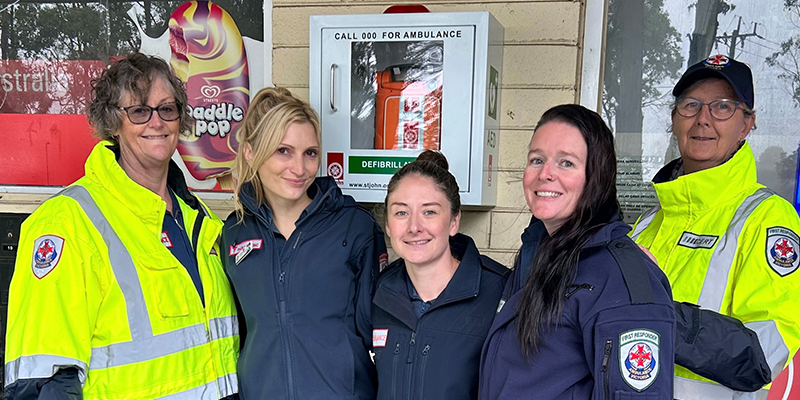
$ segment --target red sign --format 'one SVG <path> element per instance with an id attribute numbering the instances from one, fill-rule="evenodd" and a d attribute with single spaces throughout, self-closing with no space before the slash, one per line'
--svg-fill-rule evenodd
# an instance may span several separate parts
<path id="1" fill-rule="evenodd" d="M 85 115 L 52 115 L 0 114 L 0 132 L 3 136 L 3 144 L 0 148 L 0 168 L 3 172 L 0 184 L 58 186 L 68 185 L 84 175 L 84 163 L 98 139 L 94 137 Z"/>
<path id="2" fill-rule="evenodd" d="M 70 61 L 66 60 L 0 60 L 0 113 L 39 114 L 84 114 L 86 106 L 89 102 L 91 90 L 91 80 L 96 78 L 108 67 L 104 62 L 95 60 Z"/>
<path id="3" fill-rule="evenodd" d="M 343 153 L 337 152 L 331 152 L 327 154 L 327 175 L 333 177 L 336 182 L 340 185 L 343 184 L 344 168 L 344 158 Z"/>
<path id="4" fill-rule="evenodd" d="M 772 383 L 766 400 L 800 400 L 800 352 L 798 352 L 790 363 L 778 376 Z"/>

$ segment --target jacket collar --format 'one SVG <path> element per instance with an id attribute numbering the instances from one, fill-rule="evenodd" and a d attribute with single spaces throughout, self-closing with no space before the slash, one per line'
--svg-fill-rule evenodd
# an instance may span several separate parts
<path id="1" fill-rule="evenodd" d="M 668 212 L 673 211 L 689 215 L 692 209 L 699 210 L 711 208 L 729 201 L 740 200 L 748 189 L 757 179 L 755 160 L 749 143 L 745 142 L 743 146 L 726 162 L 718 166 L 689 174 L 685 174 L 671 180 L 672 173 L 681 159 L 672 161 L 660 170 L 653 179 L 654 186 L 661 208 Z"/>
<path id="2" fill-rule="evenodd" d="M 532 217 L 528 227 L 524 231 L 522 235 L 522 244 L 519 254 L 515 263 L 515 270 L 510 279 L 510 284 L 506 287 L 512 292 L 506 294 L 509 296 L 521 289 L 530 273 L 531 264 L 534 256 L 536 254 L 541 239 L 548 235 L 543 223 L 534 217 Z M 582 247 L 582 251 L 604 245 L 612 240 L 624 235 L 630 230 L 630 227 L 621 220 L 618 213 L 614 213 L 615 216 L 590 237 Z"/>
<path id="3" fill-rule="evenodd" d="M 324 211 L 335 212 L 342 208 L 346 202 L 344 197 L 333 179 L 334 178 L 327 177 L 317 177 L 307 191 L 307 195 L 312 199 L 312 203 L 302 212 L 296 224 L 298 227 L 312 216 Z M 254 186 L 249 182 L 243 184 L 239 194 L 239 198 L 246 212 L 254 215 L 258 218 L 263 220 L 267 225 L 272 225 L 272 211 L 267 204 L 257 204 Z"/>
<path id="4" fill-rule="evenodd" d="M 436 299 L 431 301 L 431 305 L 427 312 L 431 312 L 435 309 L 448 304 L 477 296 L 480 290 L 481 272 L 480 256 L 473 240 L 469 237 L 460 233 L 450 238 L 450 249 L 461 261 L 455 273 L 445 288 Z M 401 258 L 395 266 L 386 271 L 388 275 L 380 283 L 373 300 L 375 305 L 392 315 L 414 331 L 419 320 L 413 310 L 407 289 L 406 282 L 407 273 L 405 264 Z"/>
<path id="5" fill-rule="evenodd" d="M 108 141 L 102 141 L 94 147 L 85 164 L 85 170 L 86 178 L 110 193 L 112 197 L 123 203 L 135 214 L 149 223 L 155 223 L 160 226 L 165 208 L 163 200 L 155 193 L 133 181 L 121 167 L 117 160 L 119 156 L 119 145 Z M 194 195 L 190 193 L 184 179 L 182 170 L 170 159 L 167 183 L 174 193 L 188 205 L 205 213 L 204 209 Z M 160 210 L 163 214 L 153 215 L 153 210 Z"/>

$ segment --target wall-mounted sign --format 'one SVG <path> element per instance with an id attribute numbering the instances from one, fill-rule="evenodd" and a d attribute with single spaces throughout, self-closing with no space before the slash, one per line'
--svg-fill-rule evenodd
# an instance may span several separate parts
<path id="1" fill-rule="evenodd" d="M 498 109 L 500 102 L 499 88 L 501 79 L 503 28 L 488 12 L 436 13 L 310 16 L 310 100 L 321 116 L 325 163 L 321 172 L 333 176 L 344 192 L 363 202 L 383 202 L 387 184 L 393 173 L 426 149 L 440 150 L 447 157 L 461 192 L 462 204 L 492 206 L 496 201 L 496 170 L 491 163 L 497 156 Z"/>

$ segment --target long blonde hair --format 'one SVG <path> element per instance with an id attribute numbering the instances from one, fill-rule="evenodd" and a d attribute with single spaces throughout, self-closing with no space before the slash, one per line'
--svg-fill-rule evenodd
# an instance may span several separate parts
<path id="1" fill-rule="evenodd" d="M 316 133 L 318 143 L 321 143 L 321 133 L 318 114 L 308 103 L 296 97 L 287 89 L 278 87 L 260 89 L 250 104 L 245 117 L 236 134 L 239 145 L 239 150 L 236 156 L 234 169 L 237 176 L 234 192 L 235 208 L 239 222 L 242 221 L 244 210 L 240 197 L 242 187 L 249 182 L 253 187 L 257 204 L 268 204 L 261 180 L 258 174 L 258 169 L 279 147 L 289 126 L 293 123 L 311 123 Z M 246 146 L 250 148 L 253 158 L 251 163 L 247 162 L 244 155 Z"/>

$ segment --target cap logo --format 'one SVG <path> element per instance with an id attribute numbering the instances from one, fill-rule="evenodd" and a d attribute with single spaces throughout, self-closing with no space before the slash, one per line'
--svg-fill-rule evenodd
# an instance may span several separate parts
<path id="1" fill-rule="evenodd" d="M 707 58 L 704 62 L 705 67 L 709 68 L 720 69 L 726 66 L 730 63 L 730 59 L 726 56 L 722 55 L 715 55 Z"/>

